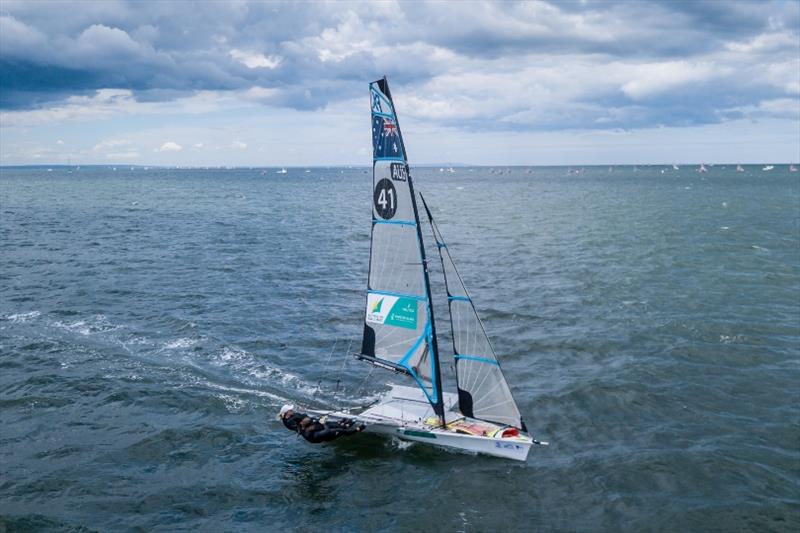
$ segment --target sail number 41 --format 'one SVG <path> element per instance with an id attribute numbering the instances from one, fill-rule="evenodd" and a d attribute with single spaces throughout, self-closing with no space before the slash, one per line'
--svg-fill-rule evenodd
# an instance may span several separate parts
<path id="1" fill-rule="evenodd" d="M 397 207 L 397 195 L 395 187 L 390 180 L 384 178 L 377 183 L 374 192 L 374 207 L 379 216 L 384 219 L 390 219 L 394 217 Z"/>

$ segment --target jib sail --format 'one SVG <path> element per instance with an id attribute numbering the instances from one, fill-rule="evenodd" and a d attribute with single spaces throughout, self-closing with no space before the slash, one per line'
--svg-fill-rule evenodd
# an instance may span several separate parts
<path id="1" fill-rule="evenodd" d="M 425 255 L 415 195 L 399 125 L 386 78 L 369 84 L 372 113 L 373 165 L 372 220 L 370 262 L 363 340 L 360 358 L 377 365 L 407 374 L 413 378 L 425 393 L 437 414 L 443 417 L 441 385 L 435 327 Z"/>
<path id="2" fill-rule="evenodd" d="M 499 364 L 497 357 L 474 307 L 473 303 L 457 270 L 448 249 L 423 197 L 420 195 L 438 247 L 444 274 L 451 322 L 459 404 L 459 409 L 465 416 L 511 426 L 526 430 L 525 426 Z"/>

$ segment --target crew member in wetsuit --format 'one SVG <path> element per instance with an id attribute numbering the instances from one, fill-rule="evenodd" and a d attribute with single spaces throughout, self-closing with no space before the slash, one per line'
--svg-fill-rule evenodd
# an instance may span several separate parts
<path id="1" fill-rule="evenodd" d="M 361 425 L 354 427 L 354 421 L 350 419 L 346 419 L 336 422 L 327 422 L 308 415 L 304 413 L 296 412 L 293 405 L 286 405 L 282 407 L 278 416 L 286 428 L 296 432 L 302 436 L 308 441 L 314 443 L 320 443 L 334 440 L 344 435 L 350 435 L 362 431 L 365 426 Z"/>

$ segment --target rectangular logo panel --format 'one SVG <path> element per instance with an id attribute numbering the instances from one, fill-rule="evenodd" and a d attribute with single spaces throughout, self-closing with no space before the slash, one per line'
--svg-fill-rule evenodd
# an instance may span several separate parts
<path id="1" fill-rule="evenodd" d="M 368 297 L 366 315 L 366 322 L 393 326 L 411 329 L 417 329 L 417 302 L 414 298 L 409 298 L 376 294 L 369 293 Z"/>

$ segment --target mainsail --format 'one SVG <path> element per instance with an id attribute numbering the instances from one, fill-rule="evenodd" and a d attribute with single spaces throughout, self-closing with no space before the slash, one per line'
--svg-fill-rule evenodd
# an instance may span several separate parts
<path id="1" fill-rule="evenodd" d="M 421 193 L 420 195 L 438 247 L 443 270 L 450 314 L 459 402 L 459 409 L 465 416 L 508 425 L 527 431 L 499 364 L 497 357 L 480 320 L 471 298 L 456 268 L 446 244 Z"/>
<path id="2" fill-rule="evenodd" d="M 387 81 L 383 78 L 370 84 L 372 116 L 373 162 L 373 205 L 370 262 L 364 329 L 360 359 L 411 376 L 422 389 L 439 417 L 444 417 L 435 327 L 424 247 L 413 185 L 407 162 L 405 149 Z"/>

